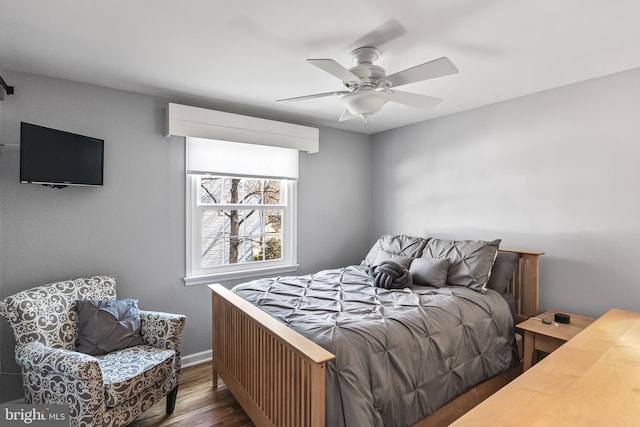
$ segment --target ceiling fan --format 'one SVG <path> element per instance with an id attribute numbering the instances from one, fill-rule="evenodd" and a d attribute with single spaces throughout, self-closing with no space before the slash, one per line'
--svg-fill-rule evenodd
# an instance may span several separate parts
<path id="1" fill-rule="evenodd" d="M 375 63 L 381 55 L 381 51 L 377 48 L 372 46 L 363 46 L 355 49 L 350 53 L 357 65 L 349 69 L 344 67 L 333 59 L 306 59 L 309 63 L 342 80 L 347 90 L 328 92 L 277 100 L 277 102 L 286 102 L 341 95 L 340 101 L 347 107 L 339 120 L 342 121 L 360 117 L 366 121 L 368 117 L 379 112 L 387 102 L 394 102 L 423 109 L 430 109 L 437 105 L 442 99 L 429 96 L 395 90 L 395 88 L 407 84 L 457 73 L 458 69 L 448 58 L 444 57 L 428 62 L 388 75 L 384 69 Z"/>

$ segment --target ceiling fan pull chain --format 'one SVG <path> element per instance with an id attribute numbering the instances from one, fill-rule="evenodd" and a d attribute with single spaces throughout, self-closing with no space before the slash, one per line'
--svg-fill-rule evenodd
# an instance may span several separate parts
<path id="1" fill-rule="evenodd" d="M 367 114 L 362 116 L 364 122 L 365 132 L 365 142 L 366 142 L 369 136 L 368 122 L 369 120 L 370 115 Z"/>

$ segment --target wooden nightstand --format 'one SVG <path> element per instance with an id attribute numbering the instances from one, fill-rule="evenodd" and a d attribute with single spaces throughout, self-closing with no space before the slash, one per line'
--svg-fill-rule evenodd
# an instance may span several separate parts
<path id="1" fill-rule="evenodd" d="M 516 325 L 516 328 L 521 328 L 524 332 L 524 353 L 523 372 L 531 367 L 535 359 L 535 353 L 539 350 L 547 353 L 551 353 L 567 341 L 572 338 L 596 320 L 593 318 L 570 313 L 565 313 L 570 315 L 570 324 L 565 324 L 554 322 L 554 314 L 562 311 L 551 310 L 540 314 Z M 539 320 L 546 317 L 552 320 L 553 324 L 546 324 Z"/>

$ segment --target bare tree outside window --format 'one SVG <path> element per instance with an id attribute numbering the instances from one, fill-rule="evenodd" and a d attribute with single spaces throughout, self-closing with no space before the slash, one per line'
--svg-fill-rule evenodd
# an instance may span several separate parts
<path id="1" fill-rule="evenodd" d="M 199 185 L 199 205 L 205 209 L 202 216 L 202 254 L 203 264 L 210 266 L 282 259 L 282 222 L 283 210 L 281 206 L 281 180 L 222 177 L 201 177 Z"/>

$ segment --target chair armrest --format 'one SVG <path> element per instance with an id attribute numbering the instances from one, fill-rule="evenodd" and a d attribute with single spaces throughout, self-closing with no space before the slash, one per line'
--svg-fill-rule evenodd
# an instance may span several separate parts
<path id="1" fill-rule="evenodd" d="M 83 426 L 102 426 L 106 409 L 102 371 L 96 358 L 86 354 L 68 350 L 48 347 L 39 342 L 32 342 L 16 348 L 16 360 L 22 369 L 25 398 L 26 403 L 45 404 L 58 404 L 68 406 L 72 425 Z"/>
<path id="2" fill-rule="evenodd" d="M 186 317 L 182 315 L 168 313 L 148 311 L 140 311 L 141 323 L 141 332 L 143 340 L 145 344 L 165 349 L 172 349 L 179 354 L 181 347 L 181 337 L 182 331 L 186 322 Z"/>
<path id="3" fill-rule="evenodd" d="M 23 371 L 33 371 L 60 374 L 75 379 L 95 381 L 101 385 L 103 380 L 102 373 L 97 359 L 90 355 L 74 351 L 56 348 L 48 347 L 39 342 L 32 342 L 16 348 L 16 361 L 22 367 Z"/>

